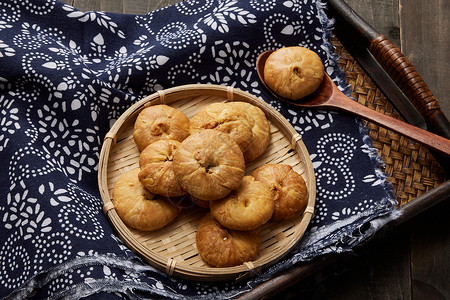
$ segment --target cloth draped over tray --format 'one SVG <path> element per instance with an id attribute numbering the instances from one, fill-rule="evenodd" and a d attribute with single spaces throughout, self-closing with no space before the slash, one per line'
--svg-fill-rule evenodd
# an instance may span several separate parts
<path id="1" fill-rule="evenodd" d="M 161 296 L 172 298 L 233 298 L 294 265 L 326 253 L 350 251 L 356 245 L 369 238 L 376 229 L 375 223 L 393 214 L 396 202 L 379 166 L 380 161 L 360 120 L 331 111 L 303 109 L 275 101 L 260 84 L 255 68 L 256 58 L 261 52 L 286 46 L 301 45 L 316 51 L 322 59 L 327 73 L 345 92 L 350 93 L 330 43 L 332 21 L 326 17 L 323 3 L 314 0 L 186 1 L 143 15 L 112 14 L 98 11 L 82 12 L 60 1 L 28 1 L 1 2 L 0 31 L 0 106 L 1 122 L 0 145 L 1 172 L 0 203 L 0 283 L 2 287 L 0 297 L 72 298 L 107 295 L 109 299 L 125 295 L 138 297 Z M 283 114 L 300 134 L 311 156 L 317 180 L 317 195 L 315 215 L 301 242 L 278 263 L 242 282 L 220 282 L 198 283 L 170 277 L 148 265 L 123 245 L 104 215 L 97 185 L 98 160 L 103 138 L 113 123 L 131 104 L 158 90 L 189 83 L 206 83 L 228 85 L 247 91 L 263 99 Z"/>

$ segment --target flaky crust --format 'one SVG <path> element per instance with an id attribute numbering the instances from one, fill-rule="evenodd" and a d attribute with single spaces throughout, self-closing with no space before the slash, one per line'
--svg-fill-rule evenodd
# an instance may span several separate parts
<path id="1" fill-rule="evenodd" d="M 138 175 L 139 179 L 146 188 L 152 193 L 169 197 L 175 197 L 185 195 L 186 193 L 178 182 L 173 169 L 173 156 L 180 144 L 180 142 L 173 140 L 159 140 L 152 143 L 143 150 L 140 155 L 139 160 L 140 171 Z"/>
<path id="2" fill-rule="evenodd" d="M 217 222 L 212 215 L 208 213 L 200 221 L 196 234 L 196 243 L 199 254 L 207 263 L 216 267 L 230 267 L 239 265 L 252 260 L 256 255 L 259 249 L 261 241 L 259 230 L 245 231 L 238 231 L 228 230 Z"/>
<path id="3" fill-rule="evenodd" d="M 205 129 L 214 129 L 229 134 L 231 138 L 235 141 L 243 152 L 248 149 L 252 141 L 253 137 L 252 129 L 253 125 L 253 120 L 249 119 L 246 114 L 228 103 L 213 103 L 198 111 L 192 118 L 190 122 L 190 134 L 196 133 Z"/>
<path id="4" fill-rule="evenodd" d="M 149 192 L 138 179 L 138 174 L 140 170 L 136 168 L 121 175 L 114 185 L 112 202 L 119 216 L 125 224 L 133 228 L 144 231 L 149 231 L 159 229 L 165 226 L 173 220 L 177 215 L 179 210 L 169 202 Z"/>
<path id="5" fill-rule="evenodd" d="M 173 164 L 173 168 L 178 181 L 184 190 L 196 198 L 207 201 L 220 199 L 227 195 L 230 191 L 238 188 L 244 175 L 245 169 L 245 162 L 242 152 L 236 143 L 225 133 L 211 129 L 206 129 L 191 135 L 183 141 L 174 155 Z"/>
<path id="6" fill-rule="evenodd" d="M 237 190 L 233 191 L 224 198 L 210 203 L 211 212 L 218 222 L 225 227 L 234 230 L 252 230 L 256 229 L 267 222 L 271 217 L 274 211 L 274 202 L 271 191 L 261 182 L 257 181 L 251 176 L 245 176 L 240 186 Z"/>
<path id="7" fill-rule="evenodd" d="M 166 105 L 155 105 L 143 109 L 135 120 L 133 137 L 138 149 L 142 151 L 145 147 L 154 142 L 161 139 L 172 139 L 182 142 L 189 134 L 189 119 L 184 113 L 179 110 Z"/>
<path id="8" fill-rule="evenodd" d="M 253 171 L 251 174 L 255 179 L 262 182 L 272 191 L 275 203 L 275 207 L 272 217 L 273 221 L 285 220 L 302 214 L 307 205 L 308 194 L 306 184 L 303 178 L 288 165 L 278 164 L 266 164 Z"/>
<path id="9" fill-rule="evenodd" d="M 272 91 L 285 98 L 293 100 L 298 100 L 312 93 L 318 88 L 324 77 L 324 67 L 320 58 L 316 53 L 304 47 L 295 46 L 281 48 L 270 54 L 266 61 L 264 68 L 264 78 L 266 83 Z"/>
<path id="10" fill-rule="evenodd" d="M 250 124 L 253 124 L 252 129 L 251 127 L 253 137 L 250 145 L 247 150 L 243 152 L 245 160 L 249 162 L 254 160 L 264 153 L 270 142 L 270 129 L 268 121 L 266 116 L 264 112 L 258 107 L 246 102 L 236 101 L 238 102 L 230 102 L 229 105 L 236 107 L 240 111 L 244 112 L 249 120 L 250 120 Z"/>

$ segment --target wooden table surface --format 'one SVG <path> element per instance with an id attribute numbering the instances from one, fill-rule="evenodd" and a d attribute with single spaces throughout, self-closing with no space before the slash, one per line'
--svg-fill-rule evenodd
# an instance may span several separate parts
<path id="1" fill-rule="evenodd" d="M 386 235 L 371 242 L 358 251 L 352 258 L 340 261 L 278 293 L 275 298 L 294 299 L 301 297 L 307 299 L 450 299 L 450 219 L 447 214 L 450 210 L 450 201 L 446 201 L 420 215 Z M 450 17 L 450 0 L 346 0 L 347 3 L 379 32 L 385 35 L 398 46 L 416 68 L 439 102 L 446 115 L 450 117 Z M 150 11 L 180 1 L 174 0 L 64 0 L 82 11 L 99 10 L 118 13 L 144 14 Z"/>

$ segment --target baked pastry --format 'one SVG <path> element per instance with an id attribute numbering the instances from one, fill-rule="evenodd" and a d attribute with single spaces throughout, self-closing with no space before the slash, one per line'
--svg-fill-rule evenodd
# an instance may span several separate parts
<path id="1" fill-rule="evenodd" d="M 163 197 L 153 194 L 146 189 L 138 179 L 139 168 L 136 168 L 122 174 L 116 182 L 113 191 L 113 197 L 112 201 L 119 216 L 125 224 L 133 228 L 144 231 L 149 231 L 159 229 L 165 226 L 173 220 L 177 215 L 179 210 Z"/>
<path id="2" fill-rule="evenodd" d="M 212 215 L 208 212 L 200 221 L 196 234 L 196 243 L 199 254 L 207 263 L 216 267 L 230 267 L 239 265 L 252 260 L 256 255 L 259 249 L 261 243 L 261 239 L 259 230 L 245 231 L 239 231 L 229 230 L 216 221 Z"/>
<path id="3" fill-rule="evenodd" d="M 308 196 L 306 183 L 300 174 L 293 170 L 291 166 L 280 164 L 266 164 L 254 170 L 251 174 L 255 179 L 263 183 L 272 191 L 275 204 L 272 220 L 276 221 L 288 219 L 302 214 L 306 207 Z"/>
<path id="4" fill-rule="evenodd" d="M 184 195 L 186 193 L 176 179 L 173 169 L 173 156 L 180 144 L 180 142 L 173 140 L 159 140 L 152 143 L 142 151 L 139 157 L 139 161 L 140 171 L 138 175 L 139 179 L 146 188 L 152 193 L 170 197 L 175 197 Z"/>
<path id="5" fill-rule="evenodd" d="M 238 102 L 230 102 L 229 105 L 236 107 L 240 111 L 244 112 L 249 120 L 253 120 L 254 121 L 249 123 L 253 124 L 252 129 L 251 127 L 253 137 L 250 146 L 243 152 L 245 160 L 248 162 L 254 160 L 262 154 L 263 154 L 270 142 L 270 129 L 268 121 L 264 112 L 258 107 L 249 103 L 237 101 Z"/>
<path id="6" fill-rule="evenodd" d="M 322 81 L 324 76 L 324 67 L 320 58 L 315 52 L 303 47 L 297 46 L 281 48 L 270 54 L 265 63 L 264 70 L 264 78 L 266 83 L 272 91 L 285 98 L 292 100 L 298 100 L 312 93 L 318 88 Z"/>
<path id="7" fill-rule="evenodd" d="M 155 105 L 143 109 L 135 120 L 133 137 L 138 149 L 142 151 L 150 144 L 161 139 L 173 139 L 181 142 L 183 140 L 189 135 L 189 119 L 184 113 L 179 110 L 166 105 Z"/>
<path id="8" fill-rule="evenodd" d="M 205 129 L 189 136 L 181 143 L 174 155 L 173 162 L 173 168 L 178 181 L 183 189 L 193 196 L 202 200 L 210 201 L 219 199 L 225 197 L 230 191 L 238 188 L 244 175 L 245 169 L 245 162 L 242 152 L 234 140 L 231 139 L 228 134 L 212 129 Z"/>
<path id="9" fill-rule="evenodd" d="M 198 111 L 191 119 L 189 130 L 191 135 L 205 129 L 214 129 L 229 134 L 232 139 L 237 143 L 243 152 L 248 149 L 252 141 L 253 137 L 252 129 L 253 125 L 253 120 L 247 118 L 246 114 L 228 103 L 213 103 Z"/>
<path id="10" fill-rule="evenodd" d="M 271 217 L 274 210 L 274 202 L 271 191 L 261 182 L 257 181 L 251 176 L 245 176 L 240 186 L 237 190 L 233 191 L 224 198 L 219 200 L 210 202 L 210 209 L 212 214 L 219 223 L 225 227 L 234 230 L 254 230 L 267 222 Z"/>

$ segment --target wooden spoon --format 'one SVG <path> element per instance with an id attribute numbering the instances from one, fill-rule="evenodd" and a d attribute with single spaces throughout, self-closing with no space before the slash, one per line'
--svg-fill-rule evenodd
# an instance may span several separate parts
<path id="1" fill-rule="evenodd" d="M 370 109 L 363 105 L 351 99 L 341 92 L 331 79 L 326 73 L 322 82 L 318 89 L 312 94 L 302 99 L 295 101 L 284 98 L 278 95 L 267 86 L 264 79 L 264 66 L 268 56 L 276 50 L 270 50 L 260 54 L 257 60 L 256 65 L 257 72 L 263 85 L 269 90 L 276 99 L 289 103 L 296 106 L 315 108 L 331 108 L 336 109 L 358 116 L 376 124 L 403 135 L 430 147 L 430 148 L 446 155 L 450 155 L 450 140 L 444 138 L 440 136 L 424 130 L 394 118 L 388 116 Z"/>

